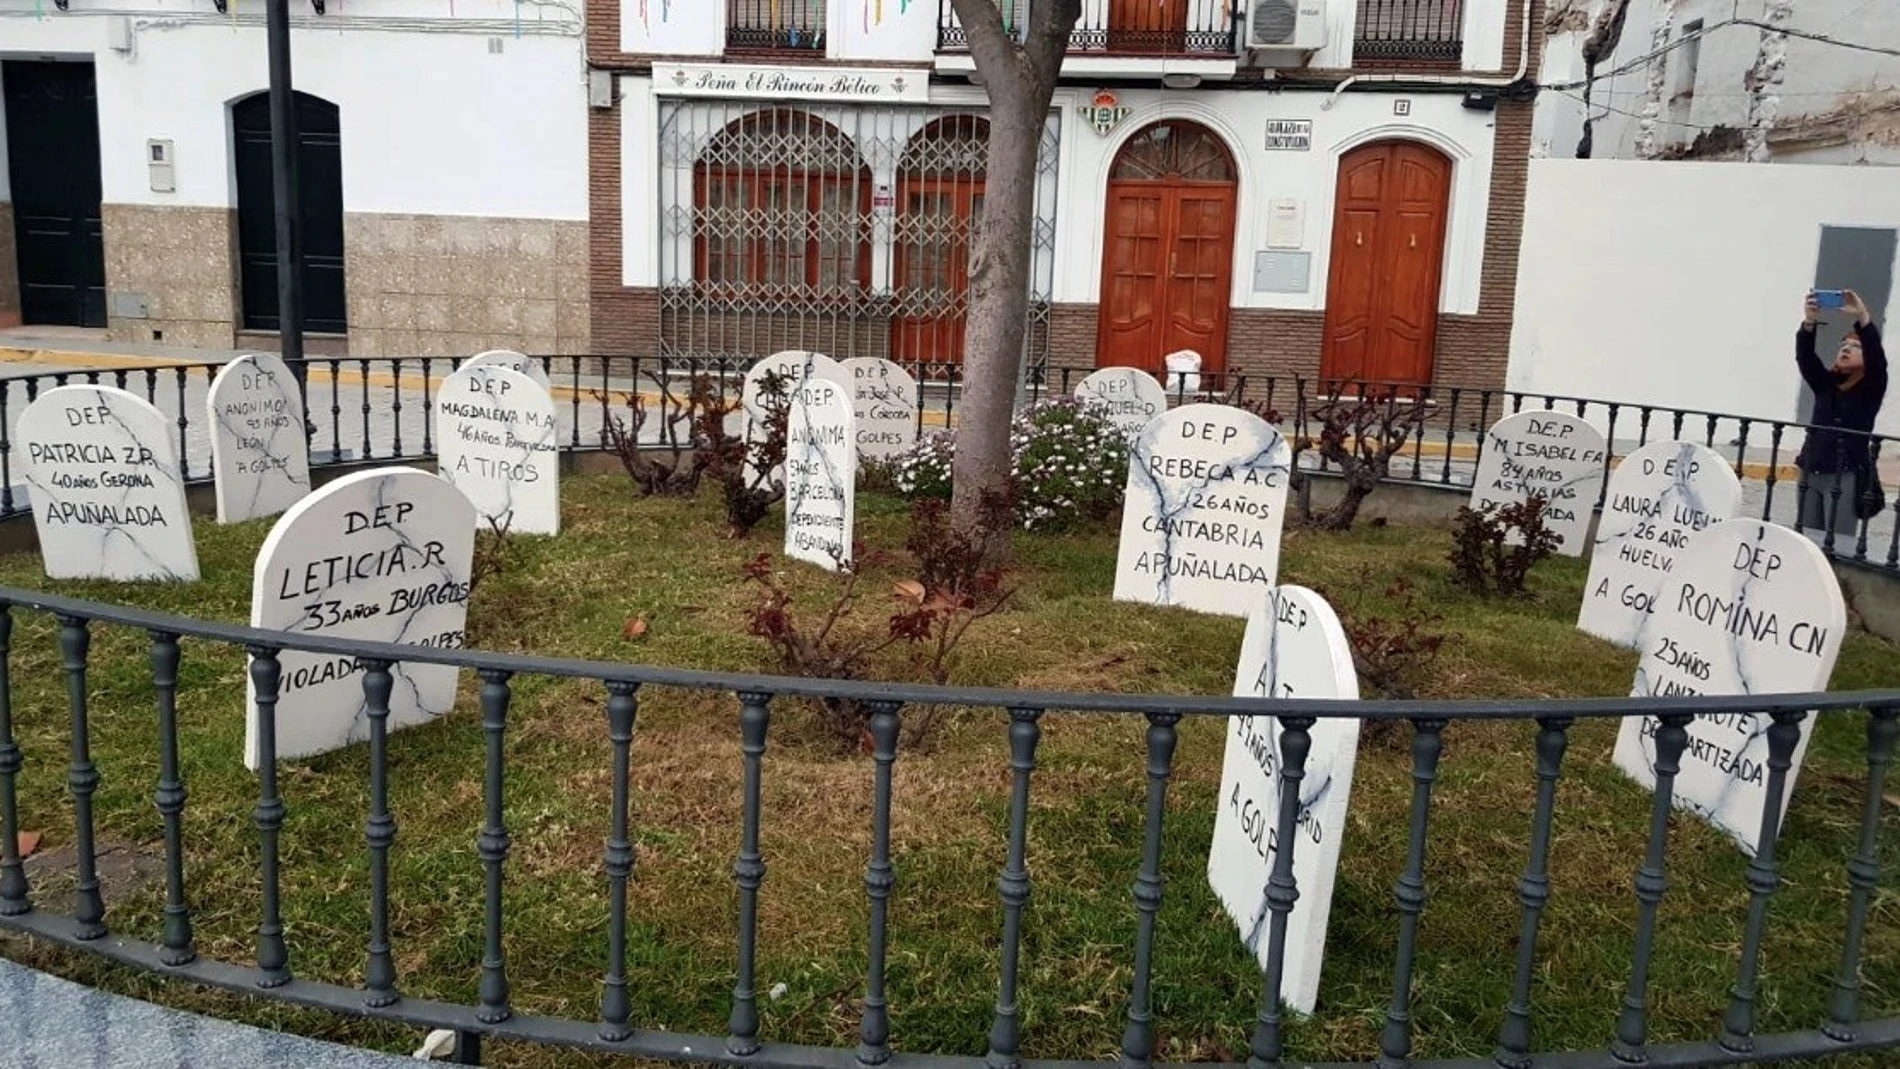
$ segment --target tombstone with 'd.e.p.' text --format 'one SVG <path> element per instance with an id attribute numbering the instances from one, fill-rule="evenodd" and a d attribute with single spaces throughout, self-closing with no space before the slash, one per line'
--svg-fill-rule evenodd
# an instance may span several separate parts
<path id="1" fill-rule="evenodd" d="M 1604 436 L 1582 418 L 1553 411 L 1522 412 L 1499 420 L 1486 432 L 1469 505 L 1473 509 L 1516 504 L 1536 495 L 1545 498 L 1544 524 L 1560 539 L 1559 554 L 1581 557 L 1589 547 L 1588 529 L 1602 485 L 1607 458 Z"/>
<path id="2" fill-rule="evenodd" d="M 475 506 L 478 524 L 520 534 L 556 534 L 559 529 L 559 470 L 555 407 L 546 390 L 526 375 L 496 364 L 460 368 L 444 380 L 435 399 L 438 472 Z"/>
<path id="3" fill-rule="evenodd" d="M 825 377 L 811 376 L 795 389 L 787 432 L 785 501 L 786 505 L 784 552 L 789 556 L 836 571 L 851 564 L 855 513 L 854 503 L 857 456 L 854 417 L 849 389 Z"/>
<path id="4" fill-rule="evenodd" d="M 803 350 L 785 350 L 759 359 L 745 373 L 741 391 L 741 411 L 744 437 L 749 442 L 759 442 L 767 437 L 766 429 L 772 406 L 767 389 L 769 382 L 778 381 L 786 399 L 788 420 L 793 393 L 808 378 L 823 378 L 844 388 L 848 399 L 853 381 L 837 361 L 822 353 Z M 749 472 L 756 475 L 757 469 L 748 457 Z M 771 473 L 773 479 L 782 477 L 783 472 L 776 470 Z"/>
<path id="5" fill-rule="evenodd" d="M 552 391 L 552 385 L 546 369 L 540 361 L 519 352 L 508 350 L 489 350 L 478 354 L 463 362 L 457 370 L 466 370 L 479 367 L 502 367 L 525 375 L 546 391 Z"/>
<path id="6" fill-rule="evenodd" d="M 1691 536 L 1658 593 L 1656 610 L 1645 631 L 1632 696 L 1803 694 L 1827 689 L 1846 626 L 1846 605 L 1829 562 L 1814 542 L 1787 528 L 1750 518 L 1720 521 Z M 1674 804 L 1698 813 L 1732 836 L 1752 856 L 1760 847 L 1768 793 L 1770 715 L 1722 712 L 1696 715 L 1687 728 L 1687 743 L 1674 784 Z M 1655 789 L 1659 720 L 1654 716 L 1624 718 L 1613 755 L 1616 765 L 1648 788 Z M 1783 815 L 1812 732 L 1813 715 L 1803 719 L 1782 793 Z"/>
<path id="7" fill-rule="evenodd" d="M 250 354 L 228 362 L 214 377 L 207 393 L 217 522 L 230 523 L 279 514 L 311 491 L 304 409 L 297 381 L 281 358 L 273 354 Z"/>
<path id="8" fill-rule="evenodd" d="M 858 454 L 862 460 L 887 461 L 906 452 L 915 445 L 918 435 L 918 388 L 915 379 L 899 365 L 887 359 L 872 357 L 853 357 L 842 362 L 841 369 L 851 381 Z"/>
<path id="9" fill-rule="evenodd" d="M 1076 386 L 1075 395 L 1078 404 L 1100 411 L 1120 429 L 1125 436 L 1132 437 L 1167 408 L 1167 397 L 1159 381 L 1144 371 L 1129 367 L 1101 368 L 1086 377 Z"/>

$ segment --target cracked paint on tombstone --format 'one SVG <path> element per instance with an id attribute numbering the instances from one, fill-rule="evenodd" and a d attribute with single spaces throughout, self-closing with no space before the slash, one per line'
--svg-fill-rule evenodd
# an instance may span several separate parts
<path id="1" fill-rule="evenodd" d="M 1560 538 L 1559 554 L 1581 557 L 1589 548 L 1588 530 L 1601 488 L 1608 457 L 1603 434 L 1579 417 L 1552 411 L 1522 412 L 1499 420 L 1486 432 L 1473 483 L 1470 507 L 1478 511 L 1489 505 L 1506 506 L 1538 495 L 1546 499 L 1545 525 Z"/>
<path id="2" fill-rule="evenodd" d="M 227 363 L 214 378 L 207 393 L 206 404 L 212 430 L 211 449 L 218 523 L 230 523 L 279 514 L 311 491 L 303 406 L 294 375 L 278 355 L 253 353 Z"/>
<path id="3" fill-rule="evenodd" d="M 795 391 L 787 431 L 784 553 L 788 556 L 834 570 L 851 567 L 855 512 L 854 503 L 857 456 L 855 421 L 849 389 L 824 378 L 811 376 Z"/>
<path id="4" fill-rule="evenodd" d="M 439 474 L 475 505 L 477 523 L 484 529 L 492 527 L 517 534 L 556 534 L 559 530 L 559 463 L 555 408 L 545 389 L 526 375 L 504 366 L 492 364 L 463 367 L 445 379 L 434 401 Z"/>
<path id="5" fill-rule="evenodd" d="M 758 359 L 745 374 L 741 394 L 741 415 L 744 436 L 749 443 L 762 439 L 766 413 L 762 395 L 765 379 L 774 374 L 784 376 L 787 393 L 795 391 L 806 379 L 815 376 L 837 383 L 849 393 L 852 388 L 852 381 L 839 362 L 821 353 L 802 350 L 786 350 Z M 780 470 L 772 473 L 774 479 L 782 478 L 784 473 Z"/>

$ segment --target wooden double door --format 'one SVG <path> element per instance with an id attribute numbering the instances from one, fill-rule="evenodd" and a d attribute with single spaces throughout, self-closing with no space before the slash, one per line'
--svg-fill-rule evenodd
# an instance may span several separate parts
<path id="1" fill-rule="evenodd" d="M 1338 173 L 1327 297 L 1327 315 L 1321 369 L 1326 380 L 1371 383 L 1428 383 L 1432 380 L 1452 166 L 1444 155 L 1422 143 L 1397 141 L 1366 145 L 1342 157 Z"/>

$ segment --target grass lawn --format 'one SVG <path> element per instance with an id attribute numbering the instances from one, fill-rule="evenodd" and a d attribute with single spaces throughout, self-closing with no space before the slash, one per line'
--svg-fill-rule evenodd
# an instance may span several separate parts
<path id="1" fill-rule="evenodd" d="M 776 522 L 741 544 L 723 540 L 717 499 L 634 501 L 621 477 L 567 479 L 561 537 L 520 540 L 517 565 L 479 587 L 470 613 L 471 644 L 491 649 L 733 670 L 768 669 L 764 645 L 743 633 L 746 558 L 779 545 Z M 1140 718 L 1050 712 L 1033 789 L 1022 991 L 1026 1056 L 1109 1057 L 1117 1050 L 1130 980 L 1145 777 Z M 928 751 L 900 751 L 896 777 L 889 997 L 897 1049 L 982 1054 L 992 1015 L 1008 781 L 1006 717 L 974 711 L 953 716 Z M 638 857 L 631 895 L 630 991 L 636 1025 L 723 1035 L 734 968 L 735 893 L 730 878 L 741 812 L 736 700 L 643 688 L 633 761 Z M 602 686 L 518 678 L 508 736 L 507 950 L 517 1010 L 589 1019 L 596 1012 L 608 907 L 600 860 L 609 820 L 610 764 Z M 777 705 L 766 763 L 759 981 L 766 1039 L 855 1045 L 868 913 L 862 881 L 870 841 L 870 760 L 841 756 L 796 703 Z M 1420 1057 L 1483 1055 L 1492 1049 L 1510 985 L 1534 785 L 1533 724 L 1452 724 L 1433 814 L 1413 1014 Z M 1018 535 L 1025 587 L 1018 606 L 973 628 L 954 677 L 960 683 L 1161 693 L 1229 693 L 1243 622 L 1111 602 L 1115 531 Z M 1562 559 L 1539 566 L 1533 601 L 1481 603 L 1447 588 L 1443 530 L 1371 526 L 1346 535 L 1289 533 L 1282 578 L 1328 589 L 1346 610 L 1373 609 L 1394 577 L 1411 577 L 1453 633 L 1424 697 L 1550 697 L 1626 694 L 1636 657 L 1574 630 L 1586 562 Z M 1612 768 L 1613 722 L 1576 726 L 1561 787 L 1533 1010 L 1539 1049 L 1606 1045 L 1627 975 L 1650 796 Z M 400 988 L 410 994 L 474 1003 L 482 941 L 482 872 L 476 855 L 484 745 L 468 673 L 460 706 L 440 723 L 392 735 L 392 926 Z M 1258 970 L 1204 884 L 1224 725 L 1184 723 L 1170 802 L 1153 997 L 1161 1058 L 1244 1060 L 1259 986 Z M 1759 1003 L 1761 1031 L 1812 1027 L 1823 1018 L 1847 908 L 1846 869 L 1862 807 L 1864 715 L 1827 717 L 1808 752 L 1782 839 L 1784 885 L 1770 912 Z M 1292 1027 L 1290 1056 L 1317 1060 L 1375 1057 L 1397 934 L 1391 887 L 1403 863 L 1411 782 L 1403 741 L 1363 744 L 1344 843 L 1317 1016 Z M 201 954 L 250 961 L 256 917 L 255 779 L 242 768 L 243 662 L 238 652 L 187 642 L 179 692 L 189 880 Z M 284 764 L 283 884 L 293 970 L 305 977 L 360 984 L 367 924 L 366 748 Z M 1747 900 L 1743 855 L 1699 819 L 1676 819 L 1650 994 L 1655 1041 L 1713 1037 L 1734 976 Z M 150 802 L 159 764 L 144 635 L 97 627 L 90 676 L 101 840 L 157 854 L 162 825 Z M 71 843 L 65 691 L 50 619 L 19 612 L 12 652 L 23 822 L 52 852 Z M 0 581 L 239 623 L 247 618 L 252 559 L 269 522 L 220 527 L 202 520 L 196 528 L 205 581 L 189 586 L 47 583 L 35 554 L 0 557 Z M 7 938 L 5 954 L 131 994 L 406 1053 L 415 1032 L 205 993 Z M 1877 897 L 1865 952 L 1867 1016 L 1900 1013 L 1900 896 Z M 1838 690 L 1895 685 L 1900 650 L 1858 631 L 1847 638 L 1833 680 Z M 106 902 L 114 930 L 156 941 L 163 883 L 138 881 Z M 907 505 L 869 494 L 859 502 L 859 534 L 873 547 L 901 548 Z M 610 1064 L 564 1052 L 491 1044 L 490 1065 Z M 896 565 L 866 582 L 877 624 Z M 55 873 L 34 890 L 50 909 L 68 908 Z M 812 569 L 791 566 L 813 591 L 832 582 Z M 891 650 L 880 674 L 902 676 L 904 652 Z M 625 637 L 633 617 L 649 621 L 643 638 Z"/>

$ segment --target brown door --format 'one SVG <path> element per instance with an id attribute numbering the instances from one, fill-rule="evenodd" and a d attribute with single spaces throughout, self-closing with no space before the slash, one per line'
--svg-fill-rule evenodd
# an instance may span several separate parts
<path id="1" fill-rule="evenodd" d="M 1172 54 L 1186 51 L 1187 10 L 1190 0 L 1110 0 L 1106 46 L 1111 52 Z"/>
<path id="2" fill-rule="evenodd" d="M 1450 160 L 1432 148 L 1412 142 L 1379 142 L 1353 151 L 1341 159 L 1335 203 L 1322 374 L 1326 379 L 1371 382 L 1422 383 L 1431 382 L 1451 171 Z"/>
<path id="3" fill-rule="evenodd" d="M 900 303 L 892 324 L 892 359 L 900 363 L 926 365 L 915 370 L 918 378 L 941 374 L 944 368 L 928 366 L 955 364 L 962 361 L 970 252 L 975 239 L 984 199 L 980 180 L 911 179 L 906 181 L 900 202 L 894 269 Z"/>

